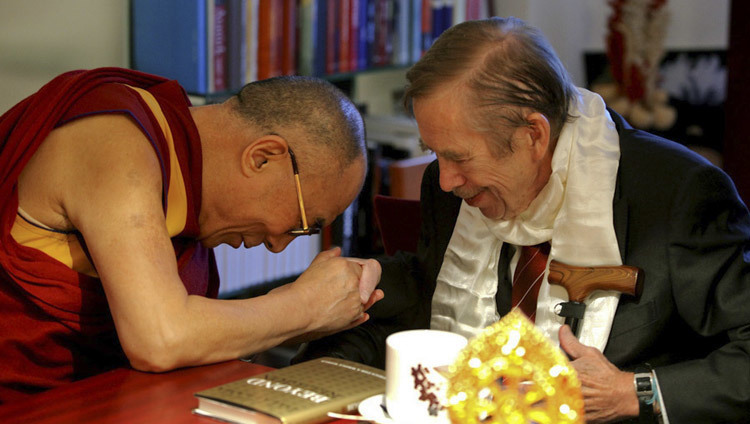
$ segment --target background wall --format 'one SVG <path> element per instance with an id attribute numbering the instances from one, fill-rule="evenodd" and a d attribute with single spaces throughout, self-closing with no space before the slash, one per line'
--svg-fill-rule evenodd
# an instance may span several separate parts
<path id="1" fill-rule="evenodd" d="M 537 0 L 495 0 L 496 14 L 500 16 L 515 16 L 525 20 L 543 31 L 578 85 L 583 85 L 585 78 L 583 59 L 583 51 L 603 51 L 610 9 L 608 1 L 598 0 L 569 0 L 559 1 Z M 730 0 L 672 0 L 667 3 L 671 17 L 665 42 L 666 49 L 686 49 L 727 48 Z"/>
<path id="2" fill-rule="evenodd" d="M 0 113 L 4 112 L 16 103 L 35 91 L 43 84 L 57 75 L 68 70 L 106 66 L 129 66 L 128 0 L 3 0 L 0 4 Z"/>

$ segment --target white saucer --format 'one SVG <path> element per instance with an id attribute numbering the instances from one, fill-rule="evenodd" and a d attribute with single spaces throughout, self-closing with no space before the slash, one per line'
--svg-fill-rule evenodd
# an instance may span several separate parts
<path id="1" fill-rule="evenodd" d="M 364 420 L 379 424 L 414 424 L 412 423 L 400 422 L 390 417 L 382 406 L 384 403 L 384 394 L 379 394 L 370 397 L 360 402 L 358 406 L 358 411 Z M 446 414 L 431 421 L 432 423 L 441 424 L 449 424 L 450 422 Z"/>
<path id="2" fill-rule="evenodd" d="M 358 408 L 359 413 L 367 420 L 383 424 L 399 424 L 391 418 L 387 414 L 381 405 L 383 404 L 383 394 L 379 394 L 370 397 L 360 402 Z"/>

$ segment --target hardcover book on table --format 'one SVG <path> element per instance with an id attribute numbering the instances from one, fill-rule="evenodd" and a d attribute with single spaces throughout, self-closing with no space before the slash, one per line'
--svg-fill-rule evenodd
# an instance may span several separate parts
<path id="1" fill-rule="evenodd" d="M 382 370 L 342 359 L 325 357 L 297 364 L 211 388 L 194 394 L 200 401 L 195 413 L 237 423 L 274 423 L 307 424 L 329 421 L 328 412 L 346 413 L 356 410 L 360 401 L 385 391 L 385 374 Z"/>

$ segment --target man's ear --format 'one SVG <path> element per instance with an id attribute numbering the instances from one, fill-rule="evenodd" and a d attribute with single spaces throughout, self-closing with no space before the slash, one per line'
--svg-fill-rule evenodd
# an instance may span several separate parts
<path id="1" fill-rule="evenodd" d="M 526 116 L 527 126 L 523 127 L 526 132 L 527 139 L 533 151 L 534 158 L 539 159 L 545 155 L 550 147 L 551 140 L 550 139 L 551 133 L 550 124 L 546 116 L 538 112 L 534 112 Z"/>
<path id="2" fill-rule="evenodd" d="M 270 164 L 282 159 L 286 159 L 287 153 L 289 149 L 287 142 L 283 137 L 271 134 L 272 135 L 265 135 L 254 140 L 243 149 L 241 159 L 242 163 L 241 168 L 244 175 L 249 176 L 264 171 Z"/>

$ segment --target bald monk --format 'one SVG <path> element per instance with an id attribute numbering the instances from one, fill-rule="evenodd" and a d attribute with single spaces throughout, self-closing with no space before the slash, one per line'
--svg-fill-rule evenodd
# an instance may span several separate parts
<path id="1" fill-rule="evenodd" d="M 363 120 L 350 100 L 329 83 L 312 78 L 286 77 L 252 83 L 224 103 L 193 108 L 177 82 L 125 69 L 107 68 L 62 74 L 0 117 L 0 336 L 0 402 L 7 402 L 127 363 L 136 369 L 157 372 L 237 358 L 289 341 L 299 341 L 357 326 L 369 318 L 365 311 L 384 294 L 375 288 L 381 272 L 376 262 L 341 258 L 339 249 L 322 252 L 296 281 L 254 299 L 216 300 L 219 282 L 211 247 L 224 243 L 248 248 L 262 243 L 271 251 L 280 252 L 297 236 L 316 233 L 344 210 L 360 191 L 366 172 Z"/>

